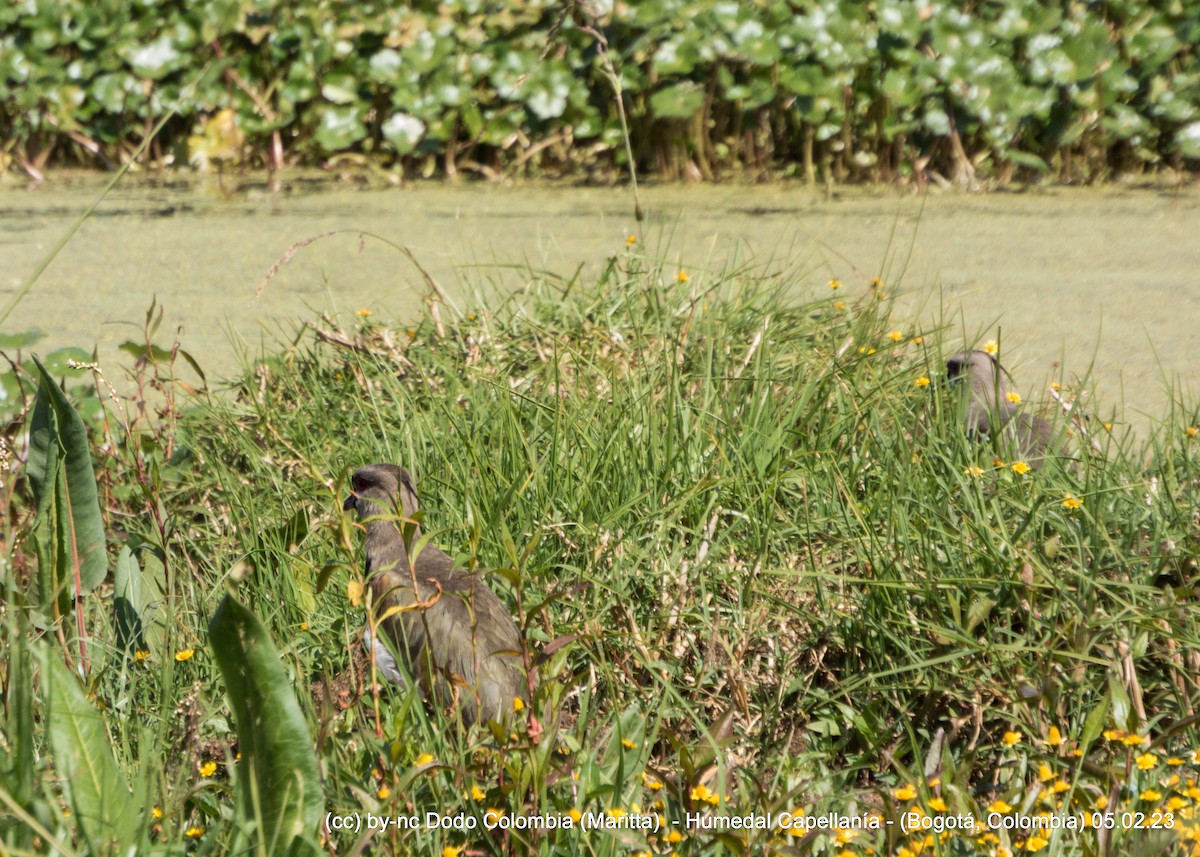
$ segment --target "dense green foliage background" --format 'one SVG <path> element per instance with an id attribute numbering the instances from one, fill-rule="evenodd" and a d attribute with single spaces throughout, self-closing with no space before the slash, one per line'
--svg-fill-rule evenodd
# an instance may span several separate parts
<path id="1" fill-rule="evenodd" d="M 652 0 L 607 4 L 465 0 L 397 2 L 185 0 L 30 0 L 0 5 L 0 164 L 36 173 L 49 163 L 113 166 L 128 157 L 158 120 L 176 110 L 148 156 L 160 162 L 240 160 L 256 164 L 313 163 L 347 152 L 408 174 L 581 172 L 607 179 L 626 159 L 609 59 L 619 77 L 637 165 L 667 177 L 717 178 L 734 169 L 787 169 L 814 179 L 888 179 L 934 171 L 958 181 L 1048 172 L 1061 179 L 1091 179 L 1142 168 L 1194 169 L 1200 156 L 1200 0 L 922 2 Z"/>

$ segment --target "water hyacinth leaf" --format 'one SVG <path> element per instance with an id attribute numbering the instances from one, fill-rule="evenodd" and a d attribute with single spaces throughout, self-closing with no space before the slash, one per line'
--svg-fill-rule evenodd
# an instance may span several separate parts
<path id="1" fill-rule="evenodd" d="M 18 333 L 0 333 L 0 350 L 15 349 L 19 349 L 35 343 L 44 337 L 43 333 L 36 331 L 25 331 Z"/>
<path id="2" fill-rule="evenodd" d="M 138 76 L 157 80 L 162 78 L 185 63 L 188 58 L 179 51 L 170 35 L 164 33 L 157 40 L 145 45 L 125 48 L 119 51 Z"/>
<path id="3" fill-rule="evenodd" d="M 136 806 L 125 776 L 118 766 L 102 713 L 85 696 L 78 680 L 49 647 L 45 645 L 39 653 L 48 711 L 47 729 L 58 778 L 67 794 L 73 815 L 93 854 L 123 854 L 140 836 L 139 827 L 149 815 Z"/>
<path id="4" fill-rule="evenodd" d="M 704 104 L 705 95 L 703 90 L 698 84 L 691 82 L 682 82 L 664 88 L 654 93 L 650 99 L 651 110 L 657 118 L 688 118 L 695 114 Z"/>
<path id="5" fill-rule="evenodd" d="M 420 119 L 403 112 L 397 112 L 390 117 L 382 124 L 381 131 L 384 138 L 401 154 L 408 154 L 416 148 L 426 131 L 425 123 Z"/>
<path id="6" fill-rule="evenodd" d="M 63 561 L 69 562 L 72 578 L 77 578 L 79 583 L 77 595 L 89 592 L 101 583 L 107 575 L 106 538 L 97 492 L 86 427 L 82 419 L 36 356 L 34 360 L 40 375 L 40 384 L 30 424 L 30 446 L 28 472 L 39 510 L 39 518 L 53 506 L 53 513 L 60 522 L 55 539 L 68 539 L 57 546 Z M 62 502 L 50 503 L 51 494 L 60 497 Z"/>
<path id="7" fill-rule="evenodd" d="M 328 108 L 322 113 L 319 125 L 314 135 L 316 143 L 327 151 L 332 152 L 347 148 L 365 137 L 364 112 L 360 104 Z"/>
<path id="8" fill-rule="evenodd" d="M 341 105 L 353 104 L 358 100 L 357 81 L 351 74 L 330 74 L 324 81 L 321 90 L 322 97 L 333 103 Z"/>
<path id="9" fill-rule="evenodd" d="M 1035 170 L 1040 173 L 1044 174 L 1049 172 L 1049 167 L 1044 160 L 1036 155 L 1018 150 L 1013 149 L 1009 149 L 1003 152 L 1003 157 L 1019 166 Z"/>
<path id="10" fill-rule="evenodd" d="M 273 641 L 255 615 L 231 596 L 225 596 L 209 624 L 211 643 L 236 720 L 240 754 L 238 796 L 243 823 L 253 823 L 259 848 L 274 854 L 317 853 L 316 839 L 324 803 L 320 779 L 307 725 L 293 690 L 293 678 L 284 667 Z"/>
<path id="11" fill-rule="evenodd" d="M 91 361 L 92 357 L 87 351 L 77 347 L 58 348 L 46 356 L 43 364 L 48 372 L 54 376 L 61 376 L 65 375 L 78 376 L 84 373 L 87 369 L 74 368 L 69 365 L 70 360 L 79 363 Z"/>
<path id="12" fill-rule="evenodd" d="M 1178 131 L 1176 135 L 1176 142 L 1180 152 L 1185 158 L 1200 160 L 1200 120 L 1189 124 Z"/>

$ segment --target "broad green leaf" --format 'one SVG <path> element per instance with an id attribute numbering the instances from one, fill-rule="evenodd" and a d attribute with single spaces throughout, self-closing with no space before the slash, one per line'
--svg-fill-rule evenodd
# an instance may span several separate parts
<path id="1" fill-rule="evenodd" d="M 1004 152 L 1003 155 L 1006 159 L 1020 166 L 1033 169 L 1040 173 L 1047 173 L 1050 169 L 1043 159 L 1034 154 L 1020 151 L 1020 150 L 1011 149 Z"/>
<path id="2" fill-rule="evenodd" d="M 1107 695 L 1112 714 L 1113 721 L 1118 728 L 1132 732 L 1136 730 L 1137 724 L 1133 721 L 1131 703 L 1125 688 L 1115 676 L 1109 676 L 1109 691 Z"/>
<path id="3" fill-rule="evenodd" d="M 688 81 L 668 86 L 654 93 L 650 99 L 651 108 L 655 116 L 661 118 L 689 118 L 703 106 L 705 97 L 704 91 L 699 84 Z"/>
<path id="4" fill-rule="evenodd" d="M 25 347 L 38 341 L 44 337 L 43 333 L 36 331 L 25 331 L 18 333 L 0 333 L 0 349 L 17 349 Z"/>
<path id="5" fill-rule="evenodd" d="M 106 538 L 97 492 L 86 427 L 82 419 L 42 364 L 34 357 L 40 376 L 40 385 L 30 424 L 30 448 L 28 470 L 41 517 L 51 493 L 62 492 L 63 504 L 55 503 L 53 513 L 64 526 L 55 527 L 58 539 L 65 535 L 67 542 L 58 546 L 70 563 L 73 578 L 78 573 L 80 594 L 89 592 L 101 583 L 107 575 Z M 56 488 L 61 478 L 61 489 Z"/>
<path id="6" fill-rule="evenodd" d="M 47 645 L 42 649 L 40 659 L 48 709 L 47 728 L 57 776 L 67 794 L 73 815 L 93 854 L 124 854 L 140 837 L 139 826 L 148 815 L 136 806 L 124 774 L 118 766 L 102 714 L 85 696 L 78 680 Z"/>
<path id="7" fill-rule="evenodd" d="M 1105 694 L 1088 715 L 1085 721 L 1083 730 L 1080 740 L 1080 746 L 1085 754 L 1091 745 L 1101 735 L 1109 710 L 1109 696 Z"/>
<path id="8" fill-rule="evenodd" d="M 147 649 L 142 618 L 141 572 L 135 555 L 129 547 L 124 546 L 117 559 L 114 571 L 113 607 L 119 643 L 123 656 L 136 651 L 143 651 Z"/>
<path id="9" fill-rule="evenodd" d="M 227 693 L 236 718 L 240 754 L 238 796 L 243 822 L 257 831 L 257 848 L 273 854 L 315 853 L 323 802 L 322 787 L 306 722 L 292 688 L 292 676 L 284 667 L 270 636 L 255 615 L 231 596 L 225 597 L 208 625 L 213 651 L 225 682 Z"/>
<path id="10" fill-rule="evenodd" d="M 325 151 L 334 152 L 346 149 L 366 136 L 366 129 L 364 123 L 364 112 L 360 103 L 347 106 L 329 107 L 322 113 L 319 125 L 314 135 L 315 140 Z"/>

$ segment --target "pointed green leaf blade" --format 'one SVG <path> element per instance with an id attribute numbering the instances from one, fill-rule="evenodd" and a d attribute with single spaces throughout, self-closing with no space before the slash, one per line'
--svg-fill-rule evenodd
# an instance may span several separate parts
<path id="1" fill-rule="evenodd" d="M 90 592 L 104 580 L 107 574 L 106 538 L 90 453 L 88 431 L 82 419 L 40 361 L 34 357 L 41 379 L 30 426 L 30 449 L 28 470 L 40 510 L 48 493 L 55 491 L 53 457 L 65 465 L 65 505 L 57 510 L 67 527 L 59 529 L 68 534 L 69 543 L 63 546 L 67 554 L 78 567 L 81 594 Z"/>
<path id="2" fill-rule="evenodd" d="M 316 841 L 323 805 L 323 794 L 308 727 L 292 688 L 292 682 L 267 631 L 254 614 L 229 595 L 224 598 L 209 624 L 212 647 L 236 718 L 240 754 L 239 797 L 244 822 L 260 832 L 258 846 L 270 853 L 305 853 L 318 850 Z"/>
<path id="3" fill-rule="evenodd" d="M 94 854 L 118 854 L 139 839 L 139 815 L 126 780 L 116 761 L 102 714 L 85 696 L 78 680 L 48 647 L 43 647 L 40 657 L 48 704 L 48 733 L 56 769 L 70 802 L 73 813 Z"/>

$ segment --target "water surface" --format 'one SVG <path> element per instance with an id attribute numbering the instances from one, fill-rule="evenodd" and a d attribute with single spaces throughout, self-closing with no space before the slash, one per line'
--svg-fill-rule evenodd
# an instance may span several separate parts
<path id="1" fill-rule="evenodd" d="M 1199 379 L 1191 357 L 1200 311 L 1200 192 L 1115 187 L 973 194 L 933 191 L 923 200 L 894 189 L 848 189 L 829 198 L 802 185 L 643 188 L 648 250 L 680 263 L 697 283 L 732 260 L 803 273 L 801 288 L 820 292 L 830 278 L 841 279 L 852 298 L 877 274 L 896 290 L 899 315 L 911 329 L 948 323 L 952 342 L 999 337 L 1019 387 L 1035 393 L 1049 375 L 1095 373 L 1101 399 L 1137 427 L 1165 412 L 1164 377 L 1191 386 Z M 134 336 L 153 296 L 166 308 L 164 331 L 181 327 L 181 341 L 213 376 L 237 370 L 237 347 L 275 342 L 319 310 L 349 315 L 369 308 L 381 319 L 409 319 L 420 311 L 421 274 L 394 248 L 359 236 L 364 230 L 411 249 L 426 269 L 456 295 L 477 282 L 517 285 L 527 264 L 563 272 L 596 269 L 636 231 L 628 189 L 421 184 L 400 189 L 364 189 L 298 175 L 285 178 L 283 193 L 246 179 L 232 194 L 212 180 L 127 180 L 104 201 L 5 324 L 6 331 L 43 329 L 42 352 L 61 345 L 99 346 L 102 362 L 115 364 L 115 345 Z M 106 177 L 63 173 L 34 188 L 8 181 L 0 189 L 0 302 L 17 289 L 75 218 L 100 192 Z M 262 277 L 294 243 L 334 230 L 344 231 L 301 248 L 256 298 Z"/>

